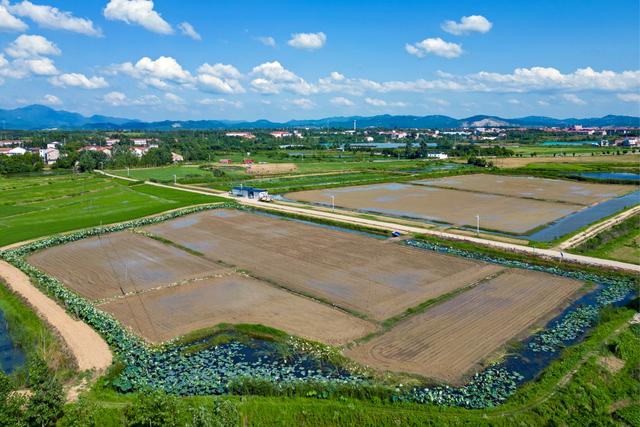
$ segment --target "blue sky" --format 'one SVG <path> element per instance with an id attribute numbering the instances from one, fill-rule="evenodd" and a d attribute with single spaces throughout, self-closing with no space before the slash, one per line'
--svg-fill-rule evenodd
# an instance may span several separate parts
<path id="1" fill-rule="evenodd" d="M 557 117 L 582 117 L 615 114 L 640 115 L 640 3 L 636 0 L 600 1 L 368 1 L 189 1 L 149 0 L 22 1 L 0 0 L 0 108 L 11 108 L 36 103 L 85 114 L 104 114 L 149 120 L 172 119 L 260 119 L 282 120 L 358 114 L 446 114 L 457 118 L 483 113 L 514 117 L 536 114 Z"/>

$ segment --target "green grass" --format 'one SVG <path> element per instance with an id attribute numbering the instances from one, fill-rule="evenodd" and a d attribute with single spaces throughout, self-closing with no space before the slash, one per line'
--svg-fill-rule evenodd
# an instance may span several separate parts
<path id="1" fill-rule="evenodd" d="M 129 174 L 127 174 L 127 170 L 113 170 L 108 172 L 110 173 L 124 177 L 128 177 L 140 180 L 145 180 L 155 179 L 159 181 L 173 181 L 174 175 L 179 179 L 193 176 L 204 177 L 213 176 L 211 171 L 200 169 L 197 165 L 191 166 L 179 165 L 177 166 L 156 167 L 148 168 L 144 168 L 130 169 Z"/>
<path id="2" fill-rule="evenodd" d="M 122 181 L 84 174 L 79 176 L 69 175 L 53 177 L 0 178 L 0 191 L 3 195 L 0 204 L 0 246 L 62 232 L 104 224 L 120 222 L 190 205 L 225 201 L 221 198 L 143 184 L 129 185 Z"/>
<path id="3" fill-rule="evenodd" d="M 570 251 L 572 252 L 595 257 L 616 260 L 629 263 L 640 264 L 640 215 L 633 215 L 633 216 L 607 230 L 603 231 Z"/>
<path id="4" fill-rule="evenodd" d="M 34 356 L 39 356 L 62 378 L 68 377 L 73 371 L 73 361 L 66 353 L 64 348 L 48 327 L 33 311 L 28 305 L 9 289 L 5 283 L 0 280 L 0 309 L 7 323 L 9 334 L 13 342 L 21 348 L 27 358 Z M 14 375 L 21 386 L 25 382 L 24 371 L 19 370 Z"/>

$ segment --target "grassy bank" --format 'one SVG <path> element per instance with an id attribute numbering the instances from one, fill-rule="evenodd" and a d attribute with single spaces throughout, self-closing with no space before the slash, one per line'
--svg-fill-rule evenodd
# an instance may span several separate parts
<path id="1" fill-rule="evenodd" d="M 74 371 L 74 363 L 63 345 L 48 326 L 44 323 L 24 301 L 10 290 L 4 282 L 0 281 L 0 310 L 3 314 L 7 323 L 9 334 L 14 344 L 20 347 L 27 359 L 38 357 L 46 361 L 49 367 L 56 372 L 59 377 L 66 378 Z M 15 372 L 15 377 L 19 384 L 24 384 L 26 381 L 24 368 Z"/>
<path id="2" fill-rule="evenodd" d="M 634 215 L 624 221 L 596 235 L 570 251 L 571 252 L 601 258 L 616 260 L 636 264 L 640 264 L 640 215 Z"/>

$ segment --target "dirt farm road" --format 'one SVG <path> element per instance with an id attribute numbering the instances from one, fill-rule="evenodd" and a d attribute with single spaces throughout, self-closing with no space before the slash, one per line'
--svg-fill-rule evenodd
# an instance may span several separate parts
<path id="1" fill-rule="evenodd" d="M 169 188 L 178 189 L 189 192 L 201 194 L 206 194 L 229 198 L 243 205 L 258 207 L 262 209 L 291 213 L 355 224 L 371 227 L 383 230 L 393 230 L 408 233 L 426 234 L 445 239 L 462 241 L 507 251 L 554 259 L 560 262 L 564 261 L 606 268 L 630 271 L 640 274 L 640 265 L 574 254 L 566 253 L 559 249 L 542 249 L 510 243 L 491 240 L 470 236 L 454 234 L 421 227 L 402 225 L 397 223 L 353 217 L 348 212 L 338 209 L 334 212 L 330 212 L 308 209 L 308 205 L 300 204 L 300 208 L 293 203 L 282 204 L 274 203 L 265 203 L 251 199 L 237 198 L 222 192 L 213 192 L 151 182 L 147 180 L 146 184 Z M 102 171 L 95 171 L 109 177 L 134 181 L 133 179 L 125 178 Z M 597 224 L 579 234 L 585 234 L 602 224 Z M 602 231 L 605 227 L 597 231 Z"/>
<path id="2" fill-rule="evenodd" d="M 4 279 L 10 289 L 20 295 L 31 305 L 41 318 L 45 319 L 60 335 L 76 360 L 80 371 L 91 370 L 102 371 L 108 368 L 112 362 L 112 355 L 108 345 L 97 332 L 84 322 L 72 318 L 64 309 L 34 286 L 27 275 L 15 267 L 3 261 L 0 261 L 0 277 Z"/>

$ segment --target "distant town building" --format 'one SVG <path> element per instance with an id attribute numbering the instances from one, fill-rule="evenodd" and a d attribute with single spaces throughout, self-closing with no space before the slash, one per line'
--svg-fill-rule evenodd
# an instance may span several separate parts
<path id="1" fill-rule="evenodd" d="M 79 151 L 92 151 L 101 152 L 108 156 L 106 157 L 111 157 L 112 153 L 111 149 L 107 147 L 96 146 L 94 145 L 88 145 L 90 146 L 85 146 L 80 149 Z"/>
<path id="2" fill-rule="evenodd" d="M 255 137 L 256 136 L 249 132 L 227 132 L 225 135 L 225 136 L 230 137 L 238 137 L 246 139 L 254 139 Z"/>
<path id="3" fill-rule="evenodd" d="M 5 154 L 10 156 L 17 155 L 23 155 L 27 153 L 27 150 L 21 147 L 14 147 L 7 150 Z"/>
<path id="4" fill-rule="evenodd" d="M 184 161 L 184 157 L 181 155 L 173 152 L 171 153 L 172 157 L 172 162 L 177 163 L 175 162 L 180 162 Z"/>
<path id="5" fill-rule="evenodd" d="M 219 162 L 221 164 L 230 164 L 233 162 L 229 159 L 220 159 Z"/>
<path id="6" fill-rule="evenodd" d="M 273 137 L 278 138 L 288 137 L 292 136 L 292 134 L 291 132 L 281 131 L 275 131 L 270 133 Z"/>
<path id="7" fill-rule="evenodd" d="M 427 157 L 430 158 L 435 158 L 441 160 L 443 160 L 448 159 L 448 155 L 445 153 L 427 153 Z"/>
<path id="8" fill-rule="evenodd" d="M 24 141 L 22 140 L 0 140 L 0 147 L 8 147 L 19 146 L 23 145 Z"/>

